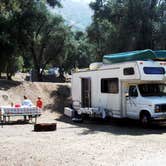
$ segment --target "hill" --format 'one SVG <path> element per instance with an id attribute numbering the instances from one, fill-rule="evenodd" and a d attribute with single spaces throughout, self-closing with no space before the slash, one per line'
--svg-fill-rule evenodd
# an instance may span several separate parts
<path id="1" fill-rule="evenodd" d="M 32 101 L 34 105 L 36 102 L 36 100 L 38 96 L 41 96 L 42 99 L 44 104 L 44 110 L 51 111 L 51 112 L 55 111 L 62 112 L 65 105 L 68 105 L 70 100 L 70 84 L 63 83 L 56 83 L 38 82 L 14 81 L 0 80 L 0 103 L 5 106 L 11 104 L 11 102 L 16 103 L 21 103 L 22 100 L 24 95 L 28 96 Z"/>
<path id="2" fill-rule="evenodd" d="M 91 17 L 93 13 L 88 4 L 87 1 L 83 1 L 67 0 L 62 0 L 61 3 L 63 7 L 64 8 L 56 9 L 58 8 L 53 9 L 49 9 L 54 13 L 55 12 L 61 15 L 62 15 L 65 20 L 69 25 L 73 26 L 73 28 L 77 30 L 81 30 L 84 31 L 89 24 L 90 26 L 91 21 Z"/>

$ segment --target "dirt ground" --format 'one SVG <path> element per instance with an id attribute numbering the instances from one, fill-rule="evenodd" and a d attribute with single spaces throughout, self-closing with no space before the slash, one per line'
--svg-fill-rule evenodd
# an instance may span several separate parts
<path id="1" fill-rule="evenodd" d="M 70 84 L 68 83 L 57 83 L 41 82 L 15 81 L 0 80 L 0 105 L 11 105 L 11 103 L 17 104 L 15 103 L 17 103 L 21 104 L 24 95 L 28 97 L 32 102 L 35 106 L 38 95 L 39 96 L 40 96 L 44 104 L 44 110 L 51 111 L 51 112 L 54 111 L 62 112 L 64 107 L 64 106 L 68 106 L 70 103 Z"/>
<path id="2" fill-rule="evenodd" d="M 23 95 L 28 95 L 31 100 L 35 102 L 37 96 L 41 96 L 44 101 L 44 105 L 45 105 L 42 116 L 38 120 L 38 122 L 57 122 L 57 130 L 52 132 L 33 132 L 34 126 L 33 124 L 21 124 L 15 123 L 4 125 L 2 129 L 0 125 L 0 166 L 65 166 L 138 166 L 166 166 L 166 126 L 153 126 L 148 129 L 142 129 L 140 125 L 135 121 L 123 120 L 115 120 L 101 121 L 97 120 L 89 121 L 84 121 L 84 123 L 74 123 L 68 118 L 62 115 L 63 106 L 69 104 L 70 96 L 69 84 L 42 83 L 16 82 L 0 81 L 0 105 L 7 105 L 12 101 L 16 103 L 21 101 Z"/>
<path id="3" fill-rule="evenodd" d="M 166 127 L 156 127 L 148 129 L 142 129 L 136 122 L 114 121 L 101 122 L 99 121 L 86 121 L 82 124 L 72 123 L 70 119 L 63 117 L 55 113 L 44 112 L 42 116 L 38 120 L 38 122 L 57 122 L 57 130 L 52 132 L 33 132 L 33 124 L 20 124 L 6 125 L 2 128 L 0 128 L 0 166 L 44 166 L 48 165 L 53 166 L 105 166 L 115 165 L 120 166 L 141 166 L 166 165 Z"/>

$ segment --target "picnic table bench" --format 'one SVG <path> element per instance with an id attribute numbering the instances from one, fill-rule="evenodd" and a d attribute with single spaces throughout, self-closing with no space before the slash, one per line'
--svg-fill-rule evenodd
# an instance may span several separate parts
<path id="1" fill-rule="evenodd" d="M 39 117 L 40 116 L 42 111 L 41 109 L 34 106 L 30 107 L 19 107 L 17 108 L 9 106 L 0 106 L 0 118 L 2 125 L 5 123 L 6 123 L 6 119 L 8 118 L 8 122 L 10 121 L 10 117 L 13 116 L 23 116 L 25 121 L 25 117 L 30 117 L 32 118 L 30 119 L 35 118 L 35 125 L 37 121 L 37 117 Z"/>

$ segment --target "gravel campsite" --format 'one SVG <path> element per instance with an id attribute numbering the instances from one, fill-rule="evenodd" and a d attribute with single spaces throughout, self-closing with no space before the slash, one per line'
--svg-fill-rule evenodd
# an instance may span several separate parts
<path id="1" fill-rule="evenodd" d="M 166 161 L 165 156 L 166 150 L 166 127 L 150 129 L 142 129 L 139 125 L 132 122 L 127 124 L 124 122 L 103 123 L 97 122 L 85 122 L 82 124 L 78 124 L 72 123 L 69 119 L 58 114 L 45 112 L 38 121 L 43 122 L 57 122 L 57 130 L 53 132 L 33 132 L 33 124 L 26 124 L 4 125 L 4 127 L 0 129 L 0 143 L 1 147 L 0 156 L 0 166 L 27 166 L 36 165 L 43 166 L 48 165 L 52 166 L 57 165 L 69 166 L 86 165 L 90 166 L 121 165 L 132 165 L 137 166 L 144 165 L 148 166 L 155 165 L 165 165 Z"/>
<path id="2" fill-rule="evenodd" d="M 34 132 L 34 125 L 32 124 L 19 123 L 18 119 L 13 118 L 11 123 L 0 127 L 0 144 L 1 148 L 0 155 L 0 166 L 27 166 L 36 165 L 40 166 L 51 165 L 75 166 L 82 165 L 92 166 L 117 165 L 131 165 L 137 166 L 144 165 L 148 166 L 155 165 L 165 165 L 166 161 L 165 157 L 166 151 L 166 126 L 153 126 L 147 129 L 143 129 L 137 122 L 125 120 L 111 120 L 106 121 L 96 120 L 88 120 L 81 123 L 74 123 L 68 118 L 63 115 L 63 106 L 69 103 L 70 99 L 69 90 L 71 84 L 40 83 L 18 82 L 17 84 L 12 82 L 1 82 L 1 88 L 0 92 L 1 96 L 1 104 L 8 104 L 12 101 L 17 102 L 21 101 L 23 95 L 27 93 L 33 102 L 39 94 L 42 98 L 45 106 L 42 115 L 38 119 L 38 123 L 57 123 L 57 130 L 52 132 Z M 4 98 L 5 94 L 8 98 Z"/>
<path id="3" fill-rule="evenodd" d="M 0 0 L 0 120 L 0 166 L 166 166 L 166 0 L 48 0 Z"/>

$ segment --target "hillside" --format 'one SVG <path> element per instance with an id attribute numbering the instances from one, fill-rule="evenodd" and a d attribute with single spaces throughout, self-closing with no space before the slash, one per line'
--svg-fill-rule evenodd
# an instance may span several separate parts
<path id="1" fill-rule="evenodd" d="M 63 8 L 57 9 L 49 9 L 53 12 L 55 12 L 63 16 L 63 17 L 69 25 L 73 26 L 73 28 L 78 30 L 82 30 L 84 31 L 89 24 L 90 26 L 91 21 L 91 17 L 93 13 L 89 6 L 88 2 L 87 1 L 83 1 L 67 0 L 63 0 L 61 1 Z"/>
<path id="2" fill-rule="evenodd" d="M 32 101 L 35 104 L 38 96 L 42 96 L 41 97 L 44 103 L 44 110 L 51 111 L 51 112 L 56 111 L 61 112 L 63 111 L 63 107 L 69 103 L 70 91 L 70 86 L 69 84 L 65 84 L 38 82 L 30 82 L 12 81 L 0 80 L 0 105 L 9 105 L 12 103 L 10 102 L 17 103 L 21 103 L 22 100 L 24 95 L 28 96 Z"/>

